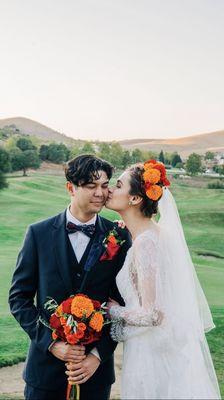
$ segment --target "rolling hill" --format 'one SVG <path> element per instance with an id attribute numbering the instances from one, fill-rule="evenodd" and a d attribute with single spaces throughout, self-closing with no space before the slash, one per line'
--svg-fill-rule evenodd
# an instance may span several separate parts
<path id="1" fill-rule="evenodd" d="M 186 157 L 193 152 L 200 154 L 204 154 L 208 150 L 216 152 L 224 152 L 224 130 L 220 131 L 197 135 L 190 136 L 176 139 L 145 139 L 125 140 L 119 142 L 123 148 L 130 150 L 136 148 L 143 150 L 150 150 L 159 152 L 161 150 L 169 152 L 177 151 L 182 157 Z"/>
<path id="2" fill-rule="evenodd" d="M 123 148 L 130 150 L 137 148 L 144 150 L 150 150 L 158 152 L 161 150 L 169 152 L 177 151 L 185 159 L 190 153 L 195 152 L 203 155 L 208 150 L 216 152 L 224 152 L 224 130 L 220 131 L 174 139 L 155 139 L 151 138 L 147 139 L 120 140 L 119 142 Z M 19 117 L 14 118 L 0 119 L 0 129 L 6 127 L 12 127 L 15 131 L 15 133 L 30 135 L 38 138 L 40 142 L 50 142 L 54 141 L 72 145 L 73 144 L 84 142 L 84 141 L 69 137 L 50 128 L 40 123 L 27 118 Z M 105 138 L 107 138 L 106 131 L 105 133 Z"/>
<path id="3" fill-rule="evenodd" d="M 27 118 L 21 117 L 16 117 L 14 118 L 0 119 L 0 129 L 2 128 L 9 127 L 18 131 L 15 132 L 22 134 L 34 136 L 38 138 L 44 142 L 50 142 L 54 141 L 59 142 L 70 144 L 75 141 L 74 139 L 69 137 L 50 128 L 40 123 Z"/>

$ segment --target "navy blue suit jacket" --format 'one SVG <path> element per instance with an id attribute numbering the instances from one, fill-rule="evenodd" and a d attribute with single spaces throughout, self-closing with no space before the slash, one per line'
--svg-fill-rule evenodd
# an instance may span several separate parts
<path id="1" fill-rule="evenodd" d="M 127 251 L 131 244 L 130 238 L 126 230 L 116 228 L 125 242 L 121 247 L 118 254 L 110 261 L 100 261 L 100 257 L 104 251 L 103 240 L 110 230 L 114 228 L 115 224 L 104 218 L 98 216 L 96 232 L 85 256 L 85 265 L 91 270 L 86 274 L 83 268 L 81 274 L 76 272 L 81 269 L 77 262 L 71 262 L 68 249 L 68 236 L 65 228 L 66 222 L 66 211 L 59 215 L 31 225 L 28 229 L 23 246 L 19 254 L 15 271 L 13 277 L 9 297 L 10 308 L 13 315 L 29 336 L 31 340 L 24 373 L 24 380 L 29 384 L 40 389 L 51 390 L 63 387 L 68 382 L 65 373 L 65 364 L 50 353 L 48 349 L 52 342 L 51 331 L 42 324 L 37 322 L 40 315 L 45 319 L 49 317 L 43 307 L 48 295 L 59 303 L 78 291 L 84 278 L 84 284 L 82 292 L 95 299 L 105 303 L 110 295 L 115 298 L 122 304 L 122 300 L 116 287 L 115 278 L 124 262 Z M 99 341 L 88 347 L 87 351 L 96 346 L 101 358 L 101 363 L 94 375 L 90 378 L 89 382 L 110 384 L 114 382 L 113 352 L 116 346 L 109 334 L 109 326 L 104 328 L 103 336 Z"/>

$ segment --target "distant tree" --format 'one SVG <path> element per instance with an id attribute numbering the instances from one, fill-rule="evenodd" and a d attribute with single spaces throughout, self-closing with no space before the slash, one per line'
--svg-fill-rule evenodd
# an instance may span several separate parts
<path id="1" fill-rule="evenodd" d="M 224 165 L 223 165 L 219 166 L 219 167 L 218 171 L 220 175 L 224 175 Z"/>
<path id="2" fill-rule="evenodd" d="M 83 146 L 80 150 L 80 153 L 93 154 L 95 154 L 95 150 L 92 144 L 93 143 L 87 142 L 85 142 Z"/>
<path id="3" fill-rule="evenodd" d="M 124 169 L 132 163 L 132 158 L 129 151 L 128 150 L 124 150 L 123 152 L 122 159 L 122 166 Z"/>
<path id="4" fill-rule="evenodd" d="M 165 160 L 163 150 L 161 150 L 159 154 L 159 161 L 163 163 L 164 164 L 165 164 Z"/>
<path id="5" fill-rule="evenodd" d="M 123 166 L 123 150 L 120 144 L 116 142 L 113 142 L 110 147 L 110 156 L 108 161 L 115 167 L 118 168 L 122 168 Z"/>
<path id="6" fill-rule="evenodd" d="M 110 148 L 110 144 L 105 142 L 100 142 L 102 143 L 99 143 L 98 149 L 97 156 L 108 161 L 110 160 L 110 152 L 111 154 Z"/>
<path id="7" fill-rule="evenodd" d="M 171 164 L 174 168 L 175 167 L 177 163 L 182 163 L 182 160 L 180 156 L 177 152 L 175 152 L 171 154 Z"/>
<path id="8" fill-rule="evenodd" d="M 165 165 L 171 165 L 171 154 L 167 152 L 165 152 L 164 157 Z"/>
<path id="9" fill-rule="evenodd" d="M 181 169 L 182 167 L 183 169 L 183 163 L 182 162 L 178 162 L 175 166 L 175 168 Z"/>
<path id="10" fill-rule="evenodd" d="M 19 138 L 16 142 L 16 145 L 19 149 L 23 151 L 30 150 L 36 150 L 36 146 L 34 146 L 32 142 L 29 138 L 24 138 L 23 137 Z"/>
<path id="11" fill-rule="evenodd" d="M 70 158 L 74 158 L 80 154 L 81 154 L 81 151 L 79 146 L 77 145 L 73 147 L 70 151 Z"/>
<path id="12" fill-rule="evenodd" d="M 153 151 L 149 151 L 141 150 L 143 157 L 143 161 L 146 161 L 152 159 L 158 160 L 159 155 L 158 153 Z"/>
<path id="13" fill-rule="evenodd" d="M 2 128 L 0 130 L 0 139 L 4 139 L 4 140 L 8 138 L 8 132 L 6 131 Z"/>
<path id="14" fill-rule="evenodd" d="M 8 152 L 2 147 L 0 147 L 0 171 L 4 173 L 9 172 L 11 168 L 10 157 Z"/>
<path id="15" fill-rule="evenodd" d="M 11 157 L 12 169 L 15 171 L 22 170 L 23 172 L 23 176 L 27 176 L 27 169 L 29 168 L 38 169 L 40 166 L 40 160 L 38 154 L 36 150 L 29 150 L 21 151 L 19 148 L 18 151 L 13 150 Z"/>
<path id="16" fill-rule="evenodd" d="M 39 150 L 39 156 L 42 161 L 44 161 L 48 160 L 49 150 L 49 146 L 47 145 L 43 145 L 45 144 L 41 145 L 40 149 Z"/>
<path id="17" fill-rule="evenodd" d="M 16 141 L 17 141 L 15 137 L 9 137 L 6 141 L 4 147 L 8 152 L 12 152 L 10 151 L 14 149 L 17 148 L 16 143 Z"/>
<path id="18" fill-rule="evenodd" d="M 205 158 L 204 156 L 205 160 L 213 160 L 215 156 L 215 153 L 211 152 L 212 151 L 207 151 L 205 154 Z"/>
<path id="19" fill-rule="evenodd" d="M 1 190 L 7 187 L 8 185 L 5 177 L 3 173 L 0 171 L 0 190 Z"/>
<path id="20" fill-rule="evenodd" d="M 132 153 L 131 158 L 132 156 L 132 162 L 135 163 L 144 161 L 144 159 L 142 151 L 139 149 L 137 148 L 133 150 Z"/>
<path id="21" fill-rule="evenodd" d="M 224 165 L 216 165 L 213 167 L 213 171 L 220 174 L 220 175 L 224 175 Z"/>
<path id="22" fill-rule="evenodd" d="M 58 163 L 59 164 L 64 162 L 68 160 L 70 155 L 70 153 L 68 149 L 65 145 L 61 143 L 61 144 L 52 143 L 49 145 L 48 154 L 48 160 L 54 163 Z"/>
<path id="23" fill-rule="evenodd" d="M 201 161 L 201 156 L 199 154 L 193 153 L 188 157 L 186 164 L 186 169 L 187 173 L 191 175 L 195 175 L 201 171 L 202 164 Z"/>

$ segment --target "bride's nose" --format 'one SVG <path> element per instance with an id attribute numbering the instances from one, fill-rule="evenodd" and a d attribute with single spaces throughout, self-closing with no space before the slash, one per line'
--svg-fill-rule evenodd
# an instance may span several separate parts
<path id="1" fill-rule="evenodd" d="M 113 194 L 114 187 L 113 189 L 113 187 L 109 187 L 109 191 L 108 189 L 109 194 Z"/>

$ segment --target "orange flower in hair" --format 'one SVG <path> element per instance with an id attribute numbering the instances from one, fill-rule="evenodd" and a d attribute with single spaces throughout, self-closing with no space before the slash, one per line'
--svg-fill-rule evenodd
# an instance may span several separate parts
<path id="1" fill-rule="evenodd" d="M 144 170 L 150 169 L 151 168 L 155 168 L 153 167 L 157 164 L 156 160 L 149 160 L 145 162 L 144 165 Z"/>
<path id="2" fill-rule="evenodd" d="M 145 182 L 148 182 L 152 184 L 155 184 L 159 182 L 161 177 L 161 174 L 159 170 L 153 168 L 151 169 L 152 168 L 145 170 L 145 172 L 143 174 L 143 178 Z"/>
<path id="3" fill-rule="evenodd" d="M 166 170 L 164 164 L 156 161 L 157 160 L 149 160 L 144 163 L 144 171 L 142 177 L 144 182 L 144 186 L 147 197 L 154 201 L 157 201 L 161 197 L 163 192 L 162 189 L 163 186 L 168 186 L 171 184 L 170 183 L 166 176 Z"/>
<path id="4" fill-rule="evenodd" d="M 149 197 L 152 200 L 156 201 L 161 197 L 163 192 L 162 193 L 162 188 L 158 185 L 152 185 L 146 190 L 146 194 L 148 198 Z"/>

